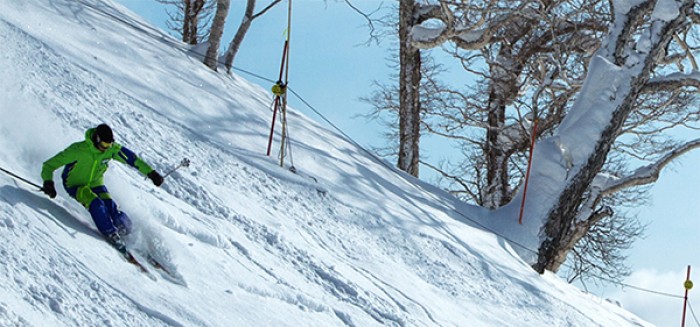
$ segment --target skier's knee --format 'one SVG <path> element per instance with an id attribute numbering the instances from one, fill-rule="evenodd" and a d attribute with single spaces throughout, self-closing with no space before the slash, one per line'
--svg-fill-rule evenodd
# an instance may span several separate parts
<path id="1" fill-rule="evenodd" d="M 96 226 L 101 233 L 106 236 L 110 235 L 117 231 L 117 230 L 112 221 L 102 200 L 96 197 L 89 205 L 88 209 Z"/>

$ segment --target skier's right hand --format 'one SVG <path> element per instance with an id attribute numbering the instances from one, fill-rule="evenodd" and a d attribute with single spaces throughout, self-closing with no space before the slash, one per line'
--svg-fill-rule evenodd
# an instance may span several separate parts
<path id="1" fill-rule="evenodd" d="M 55 198 L 57 194 L 56 190 L 54 186 L 54 182 L 52 181 L 44 181 L 43 186 L 41 190 L 43 192 L 51 198 Z"/>

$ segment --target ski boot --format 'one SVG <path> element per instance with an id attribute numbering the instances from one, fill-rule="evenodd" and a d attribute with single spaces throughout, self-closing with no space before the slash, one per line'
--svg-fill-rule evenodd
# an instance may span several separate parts
<path id="1" fill-rule="evenodd" d="M 117 232 L 110 234 L 107 238 L 108 243 L 111 245 L 118 251 L 126 257 L 128 257 L 128 252 L 125 244 L 122 240 L 118 232 Z"/>

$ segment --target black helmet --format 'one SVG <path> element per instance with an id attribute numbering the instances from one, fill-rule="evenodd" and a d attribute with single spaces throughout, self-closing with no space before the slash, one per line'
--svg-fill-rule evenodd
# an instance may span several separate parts
<path id="1" fill-rule="evenodd" d="M 111 145 L 114 141 L 113 133 L 111 128 L 105 124 L 99 124 L 95 129 L 93 136 L 95 145 L 101 144 L 107 144 Z"/>

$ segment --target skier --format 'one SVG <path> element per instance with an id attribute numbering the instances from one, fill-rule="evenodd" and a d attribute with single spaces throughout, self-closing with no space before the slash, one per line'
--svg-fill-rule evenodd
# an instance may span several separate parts
<path id="1" fill-rule="evenodd" d="M 63 185 L 66 192 L 84 206 L 90 213 L 98 229 L 114 247 L 122 253 L 126 253 L 126 247 L 120 236 L 130 234 L 132 223 L 128 216 L 118 208 L 104 184 L 103 175 L 108 168 L 109 161 L 113 159 L 132 166 L 152 180 L 156 186 L 160 186 L 164 179 L 160 174 L 130 150 L 114 141 L 112 129 L 107 124 L 100 124 L 95 128 L 91 128 L 86 131 L 84 141 L 74 143 L 43 163 L 41 175 L 43 182 L 42 191 L 51 198 L 55 198 L 57 194 L 53 180 L 54 171 L 60 167 L 65 165 L 62 175 Z"/>

